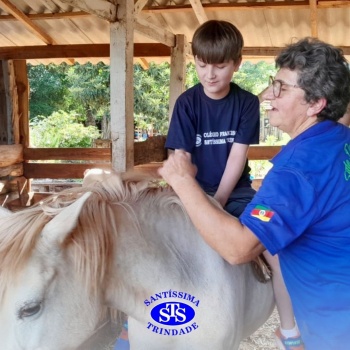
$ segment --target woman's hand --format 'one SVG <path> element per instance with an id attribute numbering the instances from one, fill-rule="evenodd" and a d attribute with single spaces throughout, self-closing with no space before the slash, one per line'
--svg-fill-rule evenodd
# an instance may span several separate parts
<path id="1" fill-rule="evenodd" d="M 193 179 L 195 178 L 197 171 L 196 166 L 192 164 L 191 159 L 191 155 L 183 150 L 177 150 L 169 155 L 168 159 L 164 162 L 162 167 L 157 171 L 169 185 L 175 188 L 179 184 L 183 181 L 190 178 Z"/>

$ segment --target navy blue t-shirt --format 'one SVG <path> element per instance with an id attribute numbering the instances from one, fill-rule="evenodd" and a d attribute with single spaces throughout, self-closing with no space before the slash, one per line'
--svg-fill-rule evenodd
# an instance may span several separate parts
<path id="1" fill-rule="evenodd" d="M 232 146 L 234 142 L 247 145 L 259 143 L 259 102 L 256 96 L 242 89 L 237 85 L 231 82 L 229 95 L 219 100 L 210 99 L 205 93 L 202 85 L 198 84 L 181 94 L 175 104 L 165 146 L 170 149 L 182 149 L 192 154 L 192 162 L 198 167 L 197 180 L 205 191 L 216 191 L 219 185 L 226 166 L 227 160 Z M 236 188 L 250 186 L 248 161 Z"/>

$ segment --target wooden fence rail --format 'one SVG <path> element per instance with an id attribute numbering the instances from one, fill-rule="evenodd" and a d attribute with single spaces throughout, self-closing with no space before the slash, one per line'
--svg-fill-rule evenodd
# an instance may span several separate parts
<path id="1" fill-rule="evenodd" d="M 25 178 L 37 178 L 35 179 L 46 178 L 56 179 L 63 178 L 82 178 L 85 170 L 91 168 L 101 168 L 110 169 L 111 150 L 108 148 L 96 148 L 92 149 L 80 148 L 51 149 L 35 148 L 26 148 L 24 151 L 24 157 L 25 162 L 23 166 L 24 170 L 23 174 Z M 151 167 L 150 163 L 159 163 L 166 159 L 167 154 L 164 150 L 164 144 L 163 147 L 150 152 L 145 149 L 140 148 L 139 150 L 135 149 L 135 162 L 136 169 L 144 170 L 156 167 L 156 164 Z M 280 150 L 280 146 L 253 146 L 249 148 L 248 157 L 251 160 L 265 160 L 270 159 Z M 47 163 L 54 160 L 62 161 L 62 163 Z M 138 154 L 143 155 L 144 161 L 140 160 Z M 143 147 L 142 143 L 135 143 L 135 148 L 139 145 Z M 47 161 L 44 163 L 38 163 L 32 161 Z"/>
<path id="2" fill-rule="evenodd" d="M 46 178 L 57 179 L 82 178 L 85 170 L 93 167 L 110 169 L 111 165 L 111 148 L 25 148 L 21 145 L 0 145 L 0 179 L 7 176 L 18 177 L 23 176 L 27 179 L 37 178 L 38 179 Z M 135 142 L 134 154 L 135 162 L 135 166 L 140 169 L 146 169 L 150 163 L 159 163 L 166 159 L 167 153 L 164 148 L 165 137 L 155 138 L 142 142 Z M 266 160 L 270 159 L 279 152 L 281 146 L 250 146 L 247 157 L 251 160 Z"/>
<path id="3" fill-rule="evenodd" d="M 98 168 L 111 169 L 111 148 L 25 148 L 21 145 L 0 145 L 0 206 L 4 196 L 13 198 L 15 192 L 19 193 L 23 188 L 28 186 L 28 179 L 79 179 L 83 178 L 85 170 L 92 168 Z M 164 147 L 165 141 L 164 136 L 150 138 L 143 142 L 135 142 L 134 147 L 134 168 L 136 171 L 145 172 L 155 177 L 158 177 L 157 170 L 163 161 L 167 158 L 167 153 Z M 270 159 L 279 152 L 281 146 L 250 146 L 248 153 L 248 160 L 266 160 Z M 260 184 L 261 180 L 258 179 L 253 182 L 257 188 Z"/>

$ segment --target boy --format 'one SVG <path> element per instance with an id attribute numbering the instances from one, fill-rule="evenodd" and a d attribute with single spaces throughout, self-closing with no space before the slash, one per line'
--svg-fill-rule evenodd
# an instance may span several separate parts
<path id="1" fill-rule="evenodd" d="M 195 32 L 192 43 L 192 52 L 194 57 L 196 69 L 200 82 L 182 94 L 176 102 L 167 137 L 165 147 L 169 149 L 182 149 L 191 154 L 193 163 L 198 167 L 197 180 L 203 189 L 217 200 L 225 210 L 237 217 L 241 214 L 246 204 L 250 202 L 255 193 L 251 186 L 248 163 L 246 155 L 250 144 L 259 144 L 259 101 L 257 97 L 241 88 L 231 81 L 234 72 L 238 71 L 242 59 L 243 37 L 237 28 L 229 22 L 212 20 L 204 23 Z"/>

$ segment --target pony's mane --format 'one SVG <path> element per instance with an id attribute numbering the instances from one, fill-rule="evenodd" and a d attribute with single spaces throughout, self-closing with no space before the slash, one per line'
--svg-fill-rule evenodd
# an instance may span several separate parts
<path id="1" fill-rule="evenodd" d="M 179 199 L 168 186 L 161 186 L 159 182 L 144 175 L 136 173 L 119 174 L 114 172 L 108 173 L 104 172 L 100 177 L 94 178 L 94 181 L 83 183 L 82 187 L 65 190 L 49 197 L 39 204 L 30 208 L 14 213 L 4 218 L 0 218 L 0 299 L 7 284 L 14 275 L 28 260 L 40 236 L 43 227 L 64 208 L 71 204 L 84 193 L 92 192 L 80 213 L 78 225 L 65 242 L 63 248 L 72 249 L 76 268 L 80 271 L 87 285 L 92 288 L 100 286 L 104 279 L 105 275 L 112 263 L 113 250 L 117 228 L 113 213 L 116 204 L 125 209 L 129 214 L 134 215 L 130 204 L 140 200 L 145 201 L 144 205 L 151 207 L 156 203 L 162 207 L 173 204 L 181 205 Z"/>

